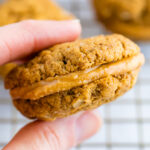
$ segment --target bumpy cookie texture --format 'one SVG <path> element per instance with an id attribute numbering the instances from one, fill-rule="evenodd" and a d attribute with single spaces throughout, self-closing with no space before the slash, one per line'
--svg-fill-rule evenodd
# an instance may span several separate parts
<path id="1" fill-rule="evenodd" d="M 57 45 L 52 47 L 47 50 L 42 51 L 40 54 L 28 63 L 24 65 L 18 67 L 13 70 L 7 77 L 5 81 L 6 88 L 12 89 L 13 88 L 17 87 L 24 86 L 38 82 L 47 78 L 48 77 L 53 77 L 63 75 L 77 71 L 88 69 L 95 66 L 116 61 L 138 54 L 140 51 L 139 47 L 128 39 L 116 34 L 116 35 L 103 36 L 103 35 L 86 39 L 79 40 L 74 42 L 66 43 Z"/>
<path id="2" fill-rule="evenodd" d="M 114 34 L 116 35 L 103 36 L 103 35 L 68 43 L 60 44 L 43 51 L 37 56 L 26 64 L 17 67 L 9 73 L 5 80 L 5 88 L 10 89 L 14 104 L 20 112 L 29 118 L 37 118 L 43 120 L 53 120 L 57 118 L 62 118 L 83 110 L 93 109 L 101 105 L 112 101 L 123 94 L 127 91 L 132 88 L 136 81 L 139 70 L 144 62 L 144 58 L 138 46 L 128 39 L 120 35 Z M 27 98 L 28 93 L 30 93 L 29 98 Z"/>
<path id="3" fill-rule="evenodd" d="M 50 0 L 8 0 L 8 1 L 3 3 L 0 7 L 0 26 L 9 24 L 20 21 L 28 19 L 45 20 L 65 20 L 72 19 L 73 17 L 73 16 L 58 6 L 54 1 Z"/>
<path id="4" fill-rule="evenodd" d="M 115 32 L 120 33 L 121 33 L 134 39 L 141 40 L 149 40 L 150 38 L 150 0 L 105 0 L 106 1 L 100 0 L 94 0 L 94 4 L 99 20 L 109 29 Z"/>
<path id="5" fill-rule="evenodd" d="M 13 101 L 17 109 L 23 114 L 29 118 L 33 119 L 37 118 L 43 120 L 53 120 L 57 118 L 62 118 L 70 115 L 83 110 L 88 110 L 96 108 L 101 105 L 112 101 L 123 94 L 131 88 L 132 88 L 136 81 L 138 70 L 135 70 L 135 71 L 124 74 L 117 76 L 109 76 L 95 81 L 86 85 L 74 88 L 68 91 L 61 92 L 53 94 L 54 95 L 47 96 L 36 101 L 28 100 L 23 100 L 19 99 Z"/>

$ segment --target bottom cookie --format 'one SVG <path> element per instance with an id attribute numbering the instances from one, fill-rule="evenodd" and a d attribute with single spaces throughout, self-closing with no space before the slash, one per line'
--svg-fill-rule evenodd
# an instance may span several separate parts
<path id="1" fill-rule="evenodd" d="M 43 120 L 54 120 L 57 118 L 62 118 L 73 114 L 79 111 L 86 110 L 88 110 L 96 108 L 101 105 L 112 101 L 126 92 L 133 87 L 133 86 L 136 82 L 137 77 L 139 70 L 139 69 L 134 70 L 134 71 L 119 75 L 118 76 L 112 75 L 105 77 L 90 83 L 89 84 L 74 88 L 68 91 L 65 91 L 46 96 L 40 99 L 35 101 L 31 100 L 24 100 L 20 99 L 16 100 L 12 100 L 17 109 L 24 115 L 29 118 L 35 119 L 37 118 Z"/>

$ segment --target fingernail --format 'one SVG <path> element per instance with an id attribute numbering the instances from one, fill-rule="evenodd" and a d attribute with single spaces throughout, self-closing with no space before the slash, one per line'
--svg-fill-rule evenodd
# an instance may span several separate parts
<path id="1" fill-rule="evenodd" d="M 76 121 L 76 138 L 77 138 L 76 140 L 78 144 L 84 140 L 88 138 L 97 132 L 99 128 L 101 123 L 100 124 L 100 119 L 98 114 L 94 112 L 90 111 L 83 113 Z"/>

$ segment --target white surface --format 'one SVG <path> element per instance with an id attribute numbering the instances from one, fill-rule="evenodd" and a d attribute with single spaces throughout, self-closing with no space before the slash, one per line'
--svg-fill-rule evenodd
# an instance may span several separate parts
<path id="1" fill-rule="evenodd" d="M 146 144 L 150 144 L 150 123 L 144 123 L 143 126 L 143 134 L 144 132 L 143 136 L 143 140 Z"/>
<path id="2" fill-rule="evenodd" d="M 113 123 L 111 126 L 111 139 L 112 143 L 122 143 L 126 144 L 127 142 L 127 144 L 136 143 L 137 145 L 138 141 L 138 125 L 135 123 L 129 123 L 131 124 L 124 122 L 126 123 Z"/>
<path id="3" fill-rule="evenodd" d="M 143 99 L 150 99 L 150 85 L 142 85 L 141 88 L 141 94 Z"/>
<path id="4" fill-rule="evenodd" d="M 0 107 L 0 119 L 11 119 L 12 115 L 11 117 L 11 105 L 5 104 L 1 104 Z"/>
<path id="5" fill-rule="evenodd" d="M 10 140 L 11 136 L 11 124 L 5 123 L 0 123 L 0 140 L 2 143 L 6 143 Z"/>
<path id="6" fill-rule="evenodd" d="M 113 119 L 132 119 L 136 118 L 137 114 L 136 113 L 136 106 L 133 104 L 126 104 L 122 106 L 121 104 L 119 105 L 110 105 L 110 117 Z M 130 111 L 130 116 L 129 114 Z M 123 113 L 120 113 L 121 112 Z"/>
<path id="7" fill-rule="evenodd" d="M 141 107 L 141 114 L 143 119 L 150 119 L 150 106 L 146 104 L 143 104 Z M 149 138 L 150 140 L 150 137 Z"/>
<path id="8" fill-rule="evenodd" d="M 139 150 L 139 148 L 138 147 L 134 148 L 130 147 L 113 147 L 112 150 Z"/>
<path id="9" fill-rule="evenodd" d="M 92 150 L 90 149 L 95 150 L 107 150 L 106 147 L 95 147 L 93 148 L 89 147 L 85 147 L 80 149 L 81 150 Z"/>
<path id="10" fill-rule="evenodd" d="M 113 103 L 102 106 L 98 110 L 103 118 L 104 120 L 103 126 L 101 130 L 96 135 L 89 139 L 73 150 L 150 150 L 150 43 L 139 43 L 143 52 L 149 60 L 141 70 L 138 84 L 130 91 L 126 94 Z M 0 88 L 0 148 L 5 145 L 22 126 L 26 124 L 29 120 L 25 119 L 20 113 L 15 110 L 11 103 L 9 93 L 3 89 L 3 85 L 1 83 Z M 105 32 L 95 20 L 93 16 L 94 16 L 91 10 L 91 5 L 89 5 L 88 0 L 58 0 L 62 6 L 74 13 L 77 17 L 81 19 L 81 22 L 83 26 L 83 31 L 82 36 L 87 37 L 100 34 Z"/>

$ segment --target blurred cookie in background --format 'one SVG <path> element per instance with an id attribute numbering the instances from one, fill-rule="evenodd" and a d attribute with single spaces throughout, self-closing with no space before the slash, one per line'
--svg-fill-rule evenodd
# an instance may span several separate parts
<path id="1" fill-rule="evenodd" d="M 72 19 L 73 17 L 72 15 L 57 5 L 54 1 L 46 0 L 9 0 L 0 5 L 0 26 L 5 25 L 17 22 L 28 19 L 45 20 L 65 20 Z"/>
<path id="2" fill-rule="evenodd" d="M 103 23 L 106 28 L 114 32 L 123 34 L 135 40 L 149 40 L 150 38 L 150 0 L 104 0 L 93 0 L 94 4 L 94 5 L 98 19 Z"/>

